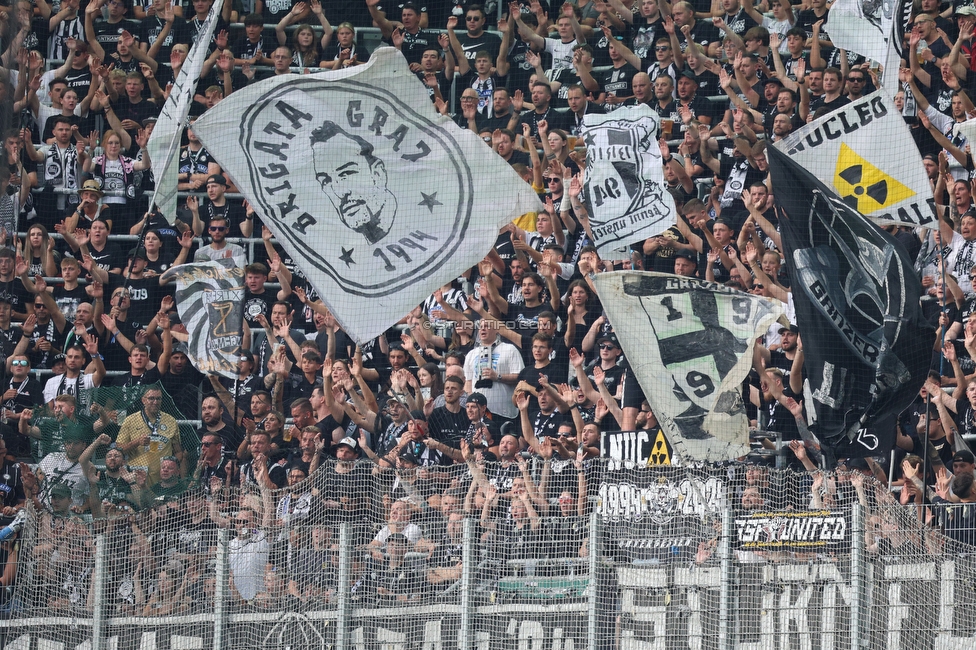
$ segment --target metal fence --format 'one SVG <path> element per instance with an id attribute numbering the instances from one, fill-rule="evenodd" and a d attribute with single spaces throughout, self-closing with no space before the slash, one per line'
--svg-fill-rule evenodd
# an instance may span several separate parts
<path id="1" fill-rule="evenodd" d="M 329 648 L 502 648 L 572 650 L 576 648 L 762 650 L 976 648 L 976 550 L 919 521 L 920 511 L 896 504 L 885 487 L 866 477 L 800 474 L 752 467 L 628 468 L 597 460 L 583 468 L 586 512 L 575 507 L 577 471 L 571 462 L 558 460 L 519 468 L 517 464 L 485 465 L 474 479 L 466 466 L 380 472 L 371 467 L 327 464 L 305 481 L 279 491 L 252 489 L 230 492 L 211 485 L 143 514 L 123 513 L 100 523 L 33 512 L 17 543 L 2 546 L 8 563 L 17 563 L 17 583 L 7 590 L 0 630 L 0 648 Z M 961 518 L 968 504 L 949 507 Z M 503 505 L 491 504 L 505 489 Z"/>

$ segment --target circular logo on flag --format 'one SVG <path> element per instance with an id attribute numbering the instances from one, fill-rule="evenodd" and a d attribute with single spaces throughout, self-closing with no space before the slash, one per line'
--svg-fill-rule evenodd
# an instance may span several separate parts
<path id="1" fill-rule="evenodd" d="M 247 179 L 265 217 L 278 221 L 276 231 L 302 255 L 304 262 L 327 274 L 347 293 L 372 297 L 393 294 L 435 272 L 460 247 L 472 216 L 473 175 L 453 134 L 420 114 L 389 91 L 351 79 L 323 81 L 315 78 L 299 78 L 270 89 L 245 111 L 241 124 L 241 142 L 248 167 Z"/>

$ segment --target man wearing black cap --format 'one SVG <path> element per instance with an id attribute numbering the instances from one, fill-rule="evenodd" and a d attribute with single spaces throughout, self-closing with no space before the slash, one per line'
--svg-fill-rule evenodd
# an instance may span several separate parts
<path id="1" fill-rule="evenodd" d="M 962 449 L 955 452 L 952 458 L 952 464 L 951 469 L 953 474 L 957 475 L 967 473 L 972 475 L 976 469 L 976 457 L 972 452 L 967 449 Z"/>
<path id="2" fill-rule="evenodd" d="M 598 338 L 599 362 L 593 364 L 586 374 L 587 378 L 595 383 L 594 370 L 597 365 L 603 370 L 604 378 L 604 383 L 611 395 L 616 395 L 617 389 L 623 377 L 624 368 L 617 364 L 622 352 L 616 336 L 612 334 Z M 600 397 L 589 395 L 595 403 Z M 577 379 L 581 381 L 581 386 L 584 385 L 577 372 Z"/>
<path id="3" fill-rule="evenodd" d="M 704 124 L 712 124 L 711 106 L 708 100 L 698 95 L 698 89 L 699 85 L 697 76 L 690 69 L 686 69 L 681 72 L 676 82 L 676 86 L 679 112 L 686 128 L 693 118 Z"/>
<path id="4" fill-rule="evenodd" d="M 80 427 L 67 427 L 63 433 L 64 441 L 64 451 L 55 451 L 48 454 L 42 459 L 36 472 L 37 478 L 43 481 L 39 497 L 44 504 L 49 504 L 49 496 L 53 487 L 57 485 L 66 485 L 70 491 L 73 505 L 81 507 L 85 505 L 88 496 L 89 488 L 87 479 L 84 474 L 80 461 L 81 456 L 88 446 L 88 434 Z"/>
<path id="5" fill-rule="evenodd" d="M 221 216 L 226 218 L 232 232 L 228 232 L 225 236 L 242 237 L 241 227 L 246 220 L 246 214 L 242 204 L 236 201 L 231 201 L 226 198 L 227 182 L 222 174 L 213 174 L 208 177 L 206 184 L 207 199 L 200 206 L 198 198 L 194 196 L 187 197 L 186 205 L 192 216 L 192 228 L 195 236 L 202 236 L 209 227 L 211 221 L 216 217 Z"/>
<path id="6" fill-rule="evenodd" d="M 780 340 L 779 349 L 769 350 L 759 345 L 759 352 L 764 357 L 766 367 L 772 367 L 779 368 L 783 374 L 784 391 L 788 397 L 797 397 L 788 389 L 792 386 L 802 385 L 802 376 L 798 385 L 790 379 L 797 355 L 801 355 L 800 363 L 802 369 L 802 350 L 799 346 L 799 329 L 795 324 L 779 328 Z"/>
<path id="7" fill-rule="evenodd" d="M 182 413 L 186 414 L 195 412 L 199 392 L 204 376 L 191 364 L 187 352 L 187 345 L 183 342 L 174 340 L 169 325 L 170 319 L 168 315 L 163 321 L 166 325 L 163 331 L 163 350 L 158 360 L 156 368 L 160 374 L 160 381 L 163 387 L 172 398 L 177 409 Z"/>
<path id="8" fill-rule="evenodd" d="M 493 447 L 500 438 L 500 430 L 498 425 L 488 418 L 488 407 L 486 397 L 480 393 L 472 393 L 468 397 L 465 407 L 466 414 L 470 422 L 465 438 L 468 442 L 476 446 Z"/>
<path id="9" fill-rule="evenodd" d="M 697 277 L 697 255 L 692 251 L 685 249 L 677 249 L 674 254 L 674 274 L 687 277 Z"/>
<path id="10" fill-rule="evenodd" d="M 333 533 L 337 533 L 340 523 L 347 522 L 353 525 L 354 542 L 358 544 L 368 542 L 368 532 L 363 525 L 372 487 L 372 478 L 368 463 L 357 463 L 359 456 L 359 446 L 357 441 L 349 437 L 340 440 L 336 447 L 337 462 L 323 466 L 318 473 L 321 503 L 325 510 L 324 515 L 326 520 L 333 528 Z"/>
<path id="11" fill-rule="evenodd" d="M 372 437 L 371 448 L 363 447 L 363 452 L 379 465 L 385 467 L 395 467 L 395 459 L 388 459 L 387 455 L 396 447 L 400 439 L 406 432 L 409 425 L 410 411 L 400 397 L 391 397 L 387 401 L 383 410 L 379 413 L 372 412 L 367 408 L 363 413 L 350 405 L 345 411 L 356 425 L 370 433 Z"/>

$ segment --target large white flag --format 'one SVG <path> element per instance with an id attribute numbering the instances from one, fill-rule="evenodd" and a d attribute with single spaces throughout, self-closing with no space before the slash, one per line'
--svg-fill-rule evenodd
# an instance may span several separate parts
<path id="1" fill-rule="evenodd" d="M 155 204 L 164 217 L 172 224 L 176 219 L 179 151 L 185 123 L 200 76 L 201 69 L 208 55 L 213 32 L 218 21 L 224 0 L 215 0 L 208 13 L 195 44 L 191 48 L 159 116 L 158 120 L 147 144 L 147 149 L 153 164 L 155 191 L 150 206 Z"/>
<path id="2" fill-rule="evenodd" d="M 934 202 L 930 186 L 919 152 L 906 124 L 885 91 L 879 90 L 817 119 L 789 135 L 775 145 L 831 188 L 845 203 L 877 223 L 938 228 L 933 209 Z"/>
<path id="3" fill-rule="evenodd" d="M 635 107 L 621 108 L 609 114 L 590 114 L 585 116 L 582 137 L 587 149 L 587 161 L 584 178 L 584 198 L 588 209 L 591 228 L 599 254 L 606 259 L 625 259 L 629 257 L 628 245 L 659 234 L 675 223 L 675 209 L 673 198 L 665 189 L 661 154 L 658 142 L 659 117 L 649 106 L 642 104 Z"/>
<path id="4" fill-rule="evenodd" d="M 484 257 L 496 241 L 499 228 L 521 214 L 543 209 L 537 195 L 502 158 L 492 153 L 476 134 L 437 114 L 425 90 L 397 49 L 380 47 L 366 65 L 318 74 L 276 76 L 231 94 L 195 122 L 194 131 L 303 271 L 345 330 L 355 340 L 362 343 L 382 333 L 441 286 L 453 280 Z"/>
<path id="5" fill-rule="evenodd" d="M 666 274 L 638 272 L 599 273 L 594 281 L 599 296 L 629 363 L 653 411 L 677 454 L 685 459 L 712 461 L 731 460 L 745 455 L 749 452 L 748 421 L 741 393 L 741 384 L 751 368 L 754 343 L 782 313 L 782 307 L 777 303 L 714 283 Z"/>
<path id="6" fill-rule="evenodd" d="M 830 7 L 828 22 L 823 27 L 835 47 L 859 54 L 870 60 L 884 64 L 887 58 L 888 41 L 891 31 L 893 3 L 888 1 L 883 2 L 876 0 L 836 0 Z"/>

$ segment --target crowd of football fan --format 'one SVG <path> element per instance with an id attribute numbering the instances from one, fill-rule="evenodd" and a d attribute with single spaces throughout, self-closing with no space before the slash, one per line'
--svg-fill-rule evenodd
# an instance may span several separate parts
<path id="1" fill-rule="evenodd" d="M 500 155 L 544 198 L 547 210 L 516 219 L 481 263 L 406 315 L 400 327 L 358 348 L 349 340 L 301 273 L 201 144 L 189 129 L 179 155 L 180 208 L 175 222 L 147 208 L 154 181 L 145 143 L 212 3 L 114 0 L 21 0 L 0 9 L 15 126 L 2 135 L 6 165 L 0 170 L 0 347 L 10 384 L 2 386 L 2 514 L 10 520 L 29 501 L 45 513 L 34 552 L 35 578 L 51 577 L 47 605 L 65 608 L 85 606 L 92 532 L 111 531 L 121 556 L 118 603 L 129 612 L 174 613 L 207 598 L 213 587 L 205 560 L 219 526 L 237 528 L 233 585 L 243 601 L 260 604 L 262 598 L 329 599 L 334 595 L 336 523 L 354 521 L 366 553 L 357 569 L 376 595 L 404 600 L 458 579 L 460 520 L 478 515 L 486 538 L 507 554 L 576 556 L 585 552 L 587 493 L 602 431 L 658 428 L 593 288 L 596 273 L 634 267 L 697 277 L 784 302 L 794 322 L 764 147 L 818 116 L 871 93 L 878 85 L 877 67 L 829 42 L 825 0 L 677 2 L 610 0 L 548 6 L 544 0 L 490 8 L 441 0 L 424 3 L 254 1 L 250 14 L 239 0 L 225 4 L 190 112 L 195 116 L 258 78 L 361 65 L 370 58 L 361 28 L 402 52 L 438 110 L 483 137 L 486 156 Z M 933 371 L 919 399 L 900 419 L 894 468 L 886 458 L 846 463 L 855 484 L 808 478 L 802 508 L 855 493 L 873 507 L 890 496 L 863 494 L 863 475 L 895 476 L 902 503 L 933 504 L 976 501 L 973 454 L 960 447 L 961 435 L 976 434 L 976 322 L 973 318 L 976 233 L 968 144 L 953 128 L 972 114 L 974 7 L 924 0 L 915 8 L 897 106 L 905 111 L 944 216 L 940 232 L 890 228 L 917 263 L 926 290 L 925 309 L 948 343 L 933 352 Z M 582 117 L 643 102 L 659 113 L 666 182 L 679 210 L 676 226 L 635 246 L 631 260 L 614 266 L 597 255 L 581 195 Z M 236 380 L 201 375 L 190 363 L 171 285 L 160 284 L 161 273 L 184 262 L 227 258 L 246 270 L 244 347 Z M 770 327 L 746 387 L 751 417 L 760 431 L 756 449 L 784 440 L 784 461 L 815 475 L 819 453 L 804 446 L 802 338 L 795 323 Z M 785 505 L 758 469 L 746 471 L 734 505 L 748 509 Z M 971 541 L 972 517 L 941 515 L 941 525 L 962 541 Z M 15 579 L 17 546 L 6 542 L 3 586 Z M 932 448 L 930 476 L 921 476 L 925 422 Z M 410 555 L 424 555 L 424 569 L 401 570 Z M 275 539 L 270 529 L 300 520 L 304 524 Z M 874 546 L 887 535 L 879 518 Z M 202 421 L 194 436 L 183 419 Z"/>

